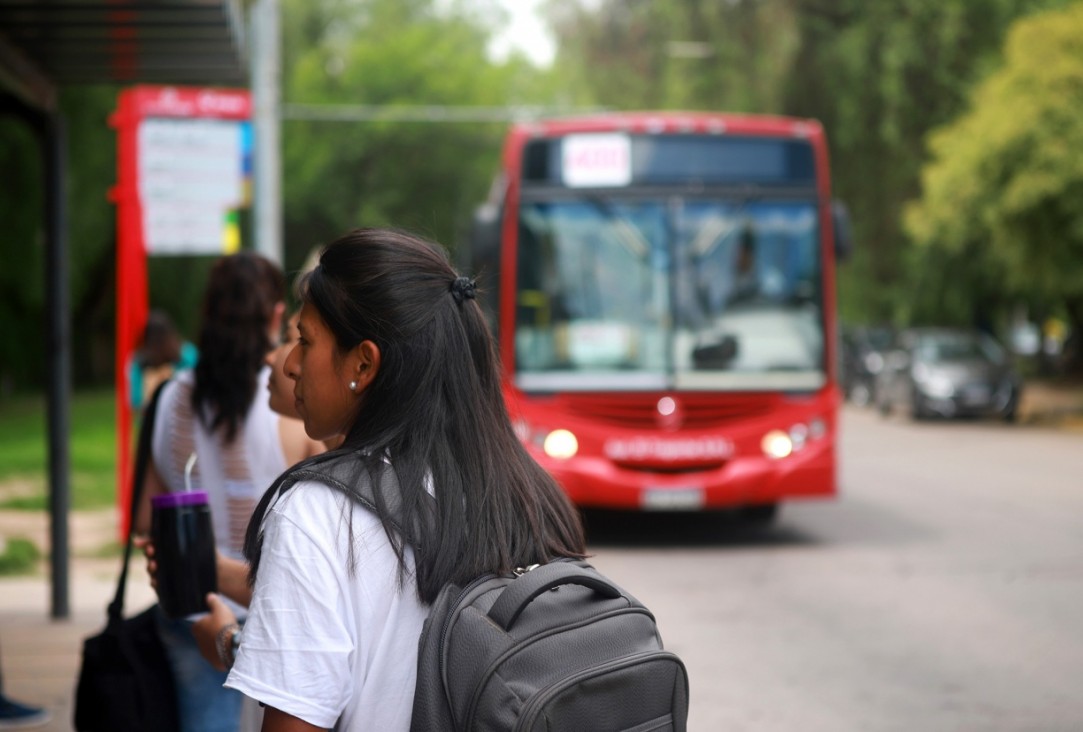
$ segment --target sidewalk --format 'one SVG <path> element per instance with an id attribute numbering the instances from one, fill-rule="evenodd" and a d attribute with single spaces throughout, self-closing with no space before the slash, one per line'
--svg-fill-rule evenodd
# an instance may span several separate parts
<path id="1" fill-rule="evenodd" d="M 1083 431 L 1083 383 L 1039 381 L 1032 381 L 1025 383 L 1019 409 L 1019 419 L 1020 423 Z"/>
<path id="2" fill-rule="evenodd" d="M 50 618 L 51 588 L 48 565 L 42 561 L 37 574 L 20 577 L 0 577 L 0 663 L 5 693 L 21 702 L 46 707 L 53 716 L 48 724 L 34 729 L 44 732 L 69 732 L 72 728 L 72 704 L 83 638 L 99 631 L 105 625 L 105 610 L 114 593 L 120 566 L 120 555 L 100 558 L 101 549 L 116 540 L 115 511 L 73 512 L 70 521 L 71 551 L 69 589 L 71 618 L 55 621 Z M 48 516 L 42 512 L 0 511 L 0 536 L 28 538 L 40 547 L 48 547 Z M 153 603 L 156 599 L 143 570 L 142 557 L 137 554 L 132 560 L 126 597 L 126 609 L 130 615 Z"/>

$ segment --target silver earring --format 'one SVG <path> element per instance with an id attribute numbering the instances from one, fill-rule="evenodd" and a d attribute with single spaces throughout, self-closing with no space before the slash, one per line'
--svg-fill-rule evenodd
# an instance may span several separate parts
<path id="1" fill-rule="evenodd" d="M 357 387 L 358 383 L 357 381 L 351 381 L 349 384 L 349 388 L 351 391 L 355 391 Z"/>

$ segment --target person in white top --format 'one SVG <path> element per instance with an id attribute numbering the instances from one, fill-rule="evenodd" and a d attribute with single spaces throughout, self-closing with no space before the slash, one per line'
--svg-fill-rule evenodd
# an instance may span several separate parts
<path id="1" fill-rule="evenodd" d="M 224 665 L 233 665 L 226 683 L 265 705 L 263 732 L 315 730 L 402 732 L 410 728 L 419 638 L 429 605 L 447 582 L 465 582 L 484 572 L 504 572 L 559 557 L 583 557 L 585 548 L 579 516 L 554 480 L 532 459 L 515 436 L 503 398 L 496 350 L 470 280 L 455 274 L 442 247 L 402 231 L 360 228 L 329 244 L 301 286 L 300 341 L 284 363 L 307 434 L 315 439 L 345 434 L 344 446 L 322 458 L 349 476 L 336 487 L 309 480 L 269 490 L 253 514 L 244 546 L 254 584 L 252 600 L 239 645 L 225 644 Z M 359 485 L 391 470 L 398 486 L 394 495 L 384 494 L 381 481 L 375 481 L 378 510 L 371 510 L 358 501 Z M 212 597 L 209 625 L 229 620 L 229 609 Z M 392 518 L 386 500 L 402 503 Z M 395 526 L 410 527 L 406 537 Z"/>
<path id="2" fill-rule="evenodd" d="M 267 487 L 291 464 L 323 449 L 296 429 L 282 425 L 282 418 L 271 411 L 265 396 L 271 369 L 264 363 L 280 328 L 285 294 L 284 276 L 276 265 L 254 253 L 244 252 L 219 259 L 211 270 L 204 294 L 199 342 L 200 358 L 194 370 L 183 372 L 162 389 L 154 428 L 144 496 L 135 529 L 144 534 L 150 525 L 150 499 L 155 495 L 186 490 L 185 468 L 194 454 L 191 486 L 207 492 L 220 564 L 242 562 L 245 531 L 253 510 Z M 243 696 L 222 686 L 226 675 L 206 664 L 191 633 L 191 621 L 160 616 L 158 628 L 175 676 L 181 732 L 236 732 Z M 242 603 L 231 605 L 234 612 L 242 617 L 245 611 Z"/>

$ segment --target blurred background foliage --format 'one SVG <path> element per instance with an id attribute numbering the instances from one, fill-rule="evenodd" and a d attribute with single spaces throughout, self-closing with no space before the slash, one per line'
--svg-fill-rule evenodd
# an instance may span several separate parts
<path id="1" fill-rule="evenodd" d="M 713 110 L 815 117 L 824 123 L 831 147 L 835 196 L 850 206 L 858 248 L 840 269 L 839 300 L 843 320 L 854 323 L 953 323 L 988 327 L 1003 337 L 1020 312 L 1036 323 L 1055 315 L 1083 333 L 1083 188 L 1083 106 L 1083 2 L 1062 0 L 552 0 L 544 9 L 559 49 L 551 67 L 537 68 L 523 55 L 494 61 L 485 50 L 502 17 L 494 0 L 282 0 L 283 105 L 512 107 L 523 110 L 588 108 Z M 470 122 L 318 121 L 287 114 L 282 126 L 285 268 L 296 272 L 312 248 L 357 225 L 396 224 L 428 234 L 454 248 L 465 243 L 473 207 L 483 199 L 497 167 L 505 124 Z M 75 378 L 78 385 L 108 384 L 112 377 L 114 211 L 107 194 L 115 179 L 115 133 L 108 125 L 118 88 L 88 87 L 62 91 L 69 136 L 69 218 Z M 0 211 L 7 229 L 0 245 L 0 321 L 8 327 L 0 345 L 0 395 L 39 387 L 44 371 L 40 154 L 30 131 L 0 116 Z M 206 259 L 151 261 L 151 306 L 168 309 L 188 336 L 194 335 Z"/>

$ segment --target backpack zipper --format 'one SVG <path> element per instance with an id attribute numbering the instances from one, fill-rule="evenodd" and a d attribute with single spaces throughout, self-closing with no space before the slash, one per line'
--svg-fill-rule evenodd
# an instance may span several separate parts
<path id="1" fill-rule="evenodd" d="M 544 706 L 553 698 L 568 688 L 585 679 L 602 676 L 629 666 L 652 660 L 674 660 L 680 665 L 684 665 L 675 654 L 662 650 L 641 652 L 597 667 L 592 667 L 563 678 L 536 693 L 522 710 L 512 732 L 530 729 Z"/>
<path id="2" fill-rule="evenodd" d="M 645 607 L 627 606 L 615 609 L 602 615 L 588 617 L 573 625 L 563 625 L 539 634 L 513 646 L 507 651 L 496 658 L 485 671 L 476 687 L 468 708 L 465 729 L 472 729 L 478 702 L 495 671 L 507 658 L 520 652 L 527 647 L 552 636 L 560 634 L 573 629 L 584 627 L 624 614 L 637 613 L 645 615 L 653 621 L 655 616 Z M 649 651 L 653 653 L 658 651 Z"/>
<path id="3" fill-rule="evenodd" d="M 439 667 L 441 680 L 444 684 L 444 695 L 451 699 L 451 694 L 447 694 L 447 681 L 444 677 L 444 647 L 447 640 L 447 629 L 453 617 L 458 617 L 459 606 L 467 595 L 480 585 L 491 579 L 502 577 L 510 579 L 516 579 L 542 565 L 532 564 L 528 566 L 518 566 L 511 571 L 511 576 L 498 574 L 491 572 L 472 579 L 468 585 L 460 590 L 451 606 L 451 610 L 444 614 L 444 622 L 440 629 L 440 663 Z"/>

